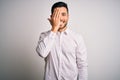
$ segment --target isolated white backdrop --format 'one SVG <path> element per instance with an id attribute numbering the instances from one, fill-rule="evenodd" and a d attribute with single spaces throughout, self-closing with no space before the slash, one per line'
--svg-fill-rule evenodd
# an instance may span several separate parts
<path id="1" fill-rule="evenodd" d="M 47 19 L 48 18 L 50 14 L 50 10 L 53 3 L 59 1 L 57 0 L 0 0 L 0 80 L 41 80 L 43 79 L 44 71 L 44 60 L 40 57 L 38 55 L 35 50 L 39 36 L 41 32 L 49 30 L 51 27 Z M 66 0 L 62 0 L 60 1 L 65 1 L 68 5 L 69 8 L 70 18 L 68 26 L 69 28 L 78 33 L 83 35 L 88 51 L 88 60 L 89 66 L 88 68 L 89 80 L 120 80 L 120 63 L 119 59 L 120 55 L 120 35 L 119 37 L 120 31 L 119 33 L 120 27 L 120 1 L 118 0 Z"/>

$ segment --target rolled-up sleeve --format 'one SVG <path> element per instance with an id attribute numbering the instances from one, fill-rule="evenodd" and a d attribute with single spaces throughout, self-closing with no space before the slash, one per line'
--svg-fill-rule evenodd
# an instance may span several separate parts
<path id="1" fill-rule="evenodd" d="M 47 56 L 49 53 L 54 43 L 55 37 L 56 35 L 57 34 L 51 31 L 45 33 L 41 33 L 39 40 L 37 45 L 36 50 L 39 55 L 40 56 L 44 58 L 47 57 Z"/>
<path id="2" fill-rule="evenodd" d="M 88 72 L 87 67 L 88 69 L 88 65 L 87 61 L 88 63 L 87 58 L 87 52 L 85 44 L 83 39 L 82 36 L 78 36 L 80 37 L 77 37 L 77 44 L 76 55 L 76 59 L 78 70 L 78 74 L 79 72 L 78 76 L 78 80 L 87 80 L 88 78 Z"/>

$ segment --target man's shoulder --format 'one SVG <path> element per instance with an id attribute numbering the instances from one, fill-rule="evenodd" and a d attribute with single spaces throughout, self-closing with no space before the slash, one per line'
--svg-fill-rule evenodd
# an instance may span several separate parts
<path id="1" fill-rule="evenodd" d="M 51 30 L 46 30 L 48 31 L 44 31 L 39 34 L 43 35 L 48 35 L 49 34 Z"/>
<path id="2" fill-rule="evenodd" d="M 52 30 L 49 30 L 41 32 L 41 34 L 46 34 L 50 32 Z"/>
<path id="3" fill-rule="evenodd" d="M 41 32 L 39 37 L 45 37 L 49 35 L 50 31 L 51 30 L 49 30 Z"/>

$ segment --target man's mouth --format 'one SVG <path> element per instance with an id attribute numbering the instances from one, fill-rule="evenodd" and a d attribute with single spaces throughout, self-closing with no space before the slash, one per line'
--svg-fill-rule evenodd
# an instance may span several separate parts
<path id="1" fill-rule="evenodd" d="M 61 21 L 60 23 L 60 27 L 62 27 L 66 26 L 66 21 Z"/>

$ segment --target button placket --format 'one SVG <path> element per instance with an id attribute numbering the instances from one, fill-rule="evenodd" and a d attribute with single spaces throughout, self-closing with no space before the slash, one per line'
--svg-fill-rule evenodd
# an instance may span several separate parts
<path id="1" fill-rule="evenodd" d="M 61 64 L 62 66 L 61 62 L 62 50 L 61 50 L 62 38 L 62 31 L 59 35 L 59 75 L 58 80 L 61 80 Z"/>

